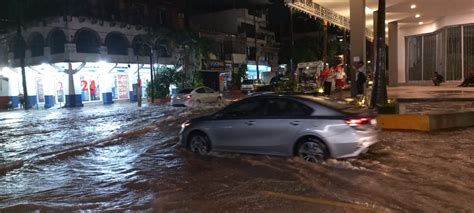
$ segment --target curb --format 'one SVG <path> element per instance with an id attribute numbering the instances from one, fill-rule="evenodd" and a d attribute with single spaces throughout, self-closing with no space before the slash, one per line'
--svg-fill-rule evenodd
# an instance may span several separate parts
<path id="1" fill-rule="evenodd" d="M 470 127 L 474 126 L 474 111 L 468 112 L 457 112 L 453 113 L 431 114 L 415 114 L 393 115 L 379 115 L 377 119 L 381 128 L 388 130 L 406 130 L 427 131 L 444 130 L 449 129 Z"/>

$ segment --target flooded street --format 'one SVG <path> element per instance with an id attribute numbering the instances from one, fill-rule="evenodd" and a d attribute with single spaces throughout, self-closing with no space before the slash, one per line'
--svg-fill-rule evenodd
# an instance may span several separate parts
<path id="1" fill-rule="evenodd" d="M 474 128 L 431 133 L 413 132 L 382 132 L 382 143 L 377 144 L 365 155 L 357 159 L 329 160 L 322 165 L 307 163 L 297 158 L 291 158 L 223 153 L 213 153 L 207 156 L 199 156 L 177 146 L 180 125 L 189 118 L 211 112 L 213 109 L 201 110 L 153 106 L 140 108 L 130 104 L 116 104 L 112 106 L 87 106 L 81 109 L 61 109 L 25 112 L 20 111 L 0 113 L 0 212 L 19 212 L 39 210 L 67 211 L 80 210 L 143 210 L 151 212 L 212 212 L 216 211 L 231 212 L 408 212 L 472 212 L 474 208 L 474 169 Z"/>

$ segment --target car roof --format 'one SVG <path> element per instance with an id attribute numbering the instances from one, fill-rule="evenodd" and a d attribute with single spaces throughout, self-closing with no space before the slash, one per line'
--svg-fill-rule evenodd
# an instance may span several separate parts
<path id="1" fill-rule="evenodd" d="M 351 107 L 350 105 L 344 104 L 339 103 L 334 101 L 329 98 L 325 97 L 319 97 L 306 94 L 297 94 L 277 93 L 268 93 L 253 97 L 254 98 L 281 98 L 296 99 L 313 102 L 331 108 L 341 110 L 343 110 Z"/>

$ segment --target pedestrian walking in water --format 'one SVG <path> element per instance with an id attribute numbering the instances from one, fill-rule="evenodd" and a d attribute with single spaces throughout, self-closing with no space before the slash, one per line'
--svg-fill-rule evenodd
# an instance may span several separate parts
<path id="1" fill-rule="evenodd" d="M 18 98 L 19 98 L 20 106 L 21 109 L 25 109 L 25 99 L 23 98 L 25 98 L 23 94 L 21 93 L 19 93 Z"/>

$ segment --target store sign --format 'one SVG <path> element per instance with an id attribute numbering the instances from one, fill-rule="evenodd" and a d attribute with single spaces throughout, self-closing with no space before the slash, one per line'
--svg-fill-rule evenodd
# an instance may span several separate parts
<path id="1" fill-rule="evenodd" d="M 217 60 L 213 60 L 203 59 L 202 62 L 202 70 L 211 71 L 218 71 L 223 70 L 225 69 L 225 65 L 223 61 Z"/>
<path id="2" fill-rule="evenodd" d="M 37 80 L 37 90 L 38 98 L 38 102 L 42 103 L 45 102 L 45 96 L 43 83 L 43 79 L 39 78 Z"/>
<path id="3" fill-rule="evenodd" d="M 128 77 L 127 75 L 119 74 L 117 75 L 118 87 L 119 95 L 119 99 L 128 99 Z"/>

